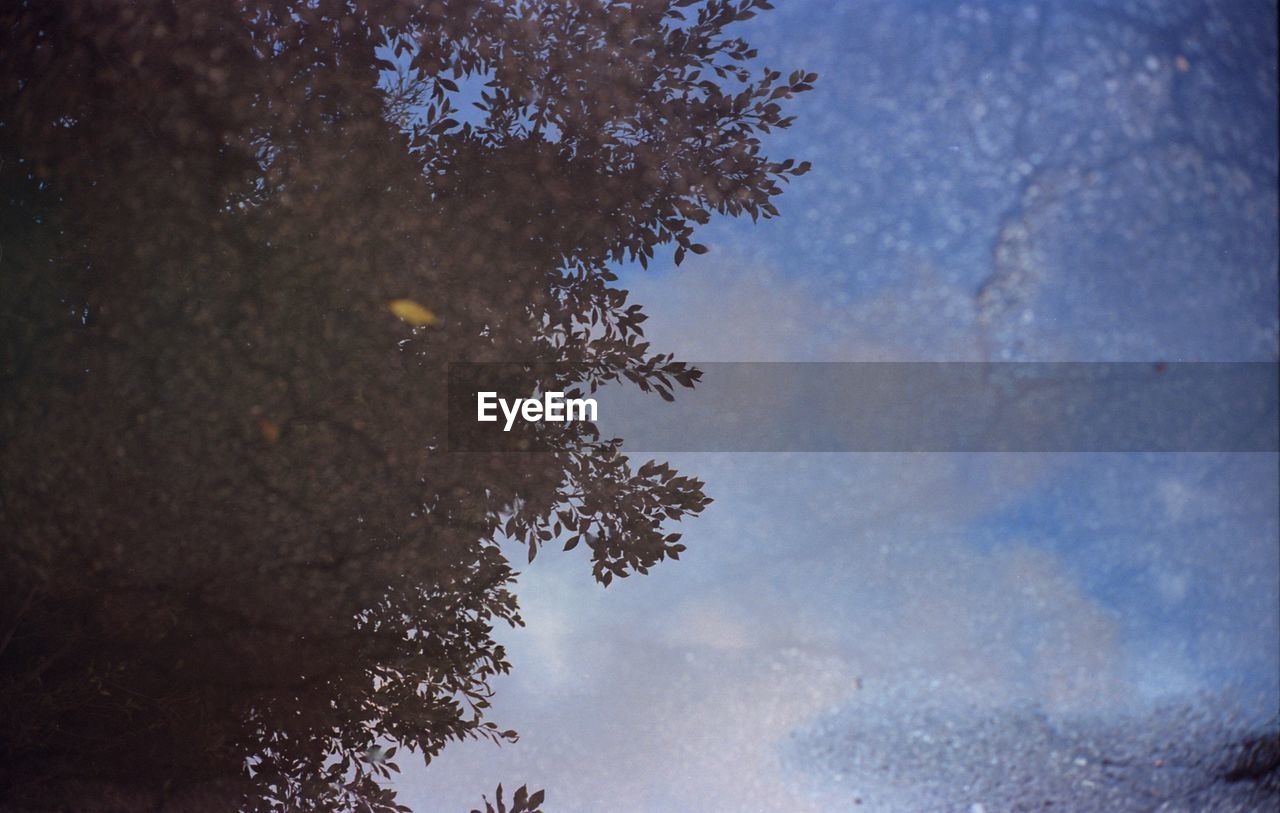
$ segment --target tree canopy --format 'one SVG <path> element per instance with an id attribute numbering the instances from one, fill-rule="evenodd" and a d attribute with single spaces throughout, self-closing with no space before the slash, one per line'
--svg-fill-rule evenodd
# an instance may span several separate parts
<path id="1" fill-rule="evenodd" d="M 619 380 L 665 396 L 698 380 L 697 370 L 645 344 L 642 311 L 617 284 L 617 263 L 704 252 L 693 231 L 715 214 L 772 218 L 781 184 L 808 166 L 766 157 L 760 136 L 791 124 L 781 105 L 812 85 L 814 74 L 761 69 L 733 26 L 770 7 L 766 0 L 433 0 L 229 0 L 213 3 L 44 0 L 6 3 L 0 18 L 0 792 L 11 805 L 72 804 L 106 788 L 151 800 L 217 784 L 243 796 L 245 810 L 393 810 L 388 778 L 398 747 L 433 756 L 454 739 L 515 737 L 485 718 L 492 678 L 510 668 L 492 627 L 520 623 L 509 553 L 522 544 L 530 560 L 547 543 L 588 548 L 593 576 L 602 583 L 646 570 L 685 549 L 668 523 L 698 514 L 709 503 L 701 482 L 654 461 L 637 465 L 588 425 L 568 425 L 537 455 L 447 451 L 446 365 L 460 360 L 552 363 L 542 386 L 575 391 Z M 521 804 L 533 811 L 542 796 L 521 791 Z"/>

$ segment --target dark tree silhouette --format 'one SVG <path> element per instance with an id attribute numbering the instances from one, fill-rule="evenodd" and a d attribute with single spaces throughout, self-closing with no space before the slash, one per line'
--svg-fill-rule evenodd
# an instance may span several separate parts
<path id="1" fill-rule="evenodd" d="M 88 809 L 109 796 L 119 808 L 241 795 L 244 810 L 392 810 L 394 796 L 380 784 L 405 746 L 431 758 L 453 739 L 515 737 L 484 718 L 491 678 L 510 667 L 491 634 L 494 623 L 520 624 L 506 549 L 583 542 L 599 582 L 644 571 L 684 548 L 664 524 L 699 513 L 709 501 L 699 481 L 652 462 L 637 467 L 589 426 L 569 424 L 537 455 L 447 452 L 446 364 L 457 360 L 554 362 L 542 385 L 573 391 L 620 379 L 665 396 L 697 381 L 697 372 L 643 342 L 640 311 L 608 268 L 670 245 L 677 259 L 705 251 L 691 236 L 714 213 L 771 217 L 780 183 L 808 167 L 763 156 L 758 135 L 790 124 L 779 104 L 810 87 L 814 74 L 746 71 L 754 51 L 728 29 L 769 6 L 765 0 L 530 0 L 226 0 L 220 3 L 37 0 L 5 3 L 0 15 L 0 799 L 15 807 Z"/>

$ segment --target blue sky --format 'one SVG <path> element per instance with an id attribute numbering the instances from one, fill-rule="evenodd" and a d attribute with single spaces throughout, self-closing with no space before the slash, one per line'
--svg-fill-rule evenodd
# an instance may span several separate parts
<path id="1" fill-rule="evenodd" d="M 682 455 L 677 465 L 704 478 L 717 503 L 683 530 L 689 549 L 681 561 L 602 591 L 579 554 L 540 556 L 519 579 L 528 628 L 506 634 L 516 672 L 498 682 L 494 718 L 524 734 L 516 746 L 453 746 L 427 770 L 408 769 L 400 787 L 415 810 L 463 810 L 496 783 L 544 785 L 553 811 L 806 811 L 863 798 L 869 810 L 921 807 L 928 766 L 884 776 L 797 764 L 795 753 L 839 752 L 837 732 L 906 730 L 896 722 L 923 704 L 947 716 L 1040 713 L 1055 719 L 1114 719 L 1168 702 L 1206 703 L 1248 718 L 1275 714 L 1280 682 L 1280 487 L 1275 453 L 1123 455 Z M 1276 360 L 1277 351 L 1275 6 L 1264 2 L 1118 2 L 1096 11 L 1083 3 L 785 2 L 744 29 L 770 67 L 817 70 L 818 88 L 798 102 L 796 128 L 770 142 L 774 154 L 813 160 L 816 169 L 791 185 L 776 222 L 716 222 L 699 238 L 713 249 L 674 268 L 627 269 L 623 282 L 647 308 L 653 345 L 691 360 Z M 891 761 L 906 746 L 886 735 L 859 745 Z"/>

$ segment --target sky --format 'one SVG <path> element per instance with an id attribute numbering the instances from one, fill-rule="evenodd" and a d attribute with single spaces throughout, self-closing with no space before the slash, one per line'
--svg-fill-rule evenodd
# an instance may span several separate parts
<path id="1" fill-rule="evenodd" d="M 467 810 L 498 783 L 546 787 L 548 811 L 662 811 L 995 810 L 1037 794 L 1085 807 L 1126 808 L 1133 800 L 1180 796 L 1193 759 L 1171 775 L 1161 754 L 1179 737 L 1204 748 L 1276 713 L 1280 698 L 1280 486 L 1276 453 L 1122 454 L 675 454 L 668 460 L 705 480 L 714 505 L 680 530 L 689 549 L 680 560 L 602 590 L 581 553 L 539 555 L 517 583 L 527 627 L 504 633 L 515 672 L 497 681 L 492 719 L 523 734 L 517 745 L 455 744 L 426 769 L 404 765 L 401 799 L 416 810 Z M 796 103 L 796 126 L 768 143 L 770 152 L 815 163 L 781 198 L 779 220 L 714 223 L 698 236 L 710 253 L 623 272 L 623 283 L 650 314 L 647 337 L 688 361 L 865 361 L 869 360 L 1274 361 L 1278 357 L 1275 4 L 1242 0 L 1058 3 L 787 0 L 742 28 L 768 66 L 818 71 L 817 89 Z M 1124 746 L 1143 756 L 1153 773 L 1096 773 L 1099 752 Z M 1050 785 L 1050 775 L 1072 776 L 1072 787 Z"/>

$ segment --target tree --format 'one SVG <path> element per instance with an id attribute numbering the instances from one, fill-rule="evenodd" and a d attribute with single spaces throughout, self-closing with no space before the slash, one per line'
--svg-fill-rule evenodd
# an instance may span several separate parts
<path id="1" fill-rule="evenodd" d="M 377 783 L 394 769 L 395 748 L 413 747 L 429 760 L 450 740 L 515 737 L 484 718 L 491 678 L 510 667 L 491 635 L 494 623 L 519 624 L 510 545 L 586 544 L 599 582 L 642 572 L 685 549 L 666 526 L 706 507 L 703 483 L 653 461 L 637 466 L 589 426 L 567 425 L 540 454 L 457 454 L 446 451 L 446 365 L 454 360 L 547 362 L 540 386 L 575 391 L 621 380 L 668 397 L 699 373 L 643 342 L 643 311 L 617 285 L 612 265 L 673 246 L 676 260 L 703 250 L 692 233 L 714 213 L 771 218 L 780 184 L 808 167 L 763 156 L 759 135 L 791 124 L 779 105 L 810 86 L 814 74 L 747 71 L 755 52 L 729 29 L 770 6 L 765 0 L 510 2 L 503 0 L 230 0 L 214 3 L 43 0 L 8 4 L 0 14 L 0 287 L 0 800 L 76 805 L 105 788 L 151 801 L 216 786 L 244 796 L 245 809 L 393 809 L 393 795 Z"/>

